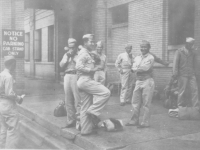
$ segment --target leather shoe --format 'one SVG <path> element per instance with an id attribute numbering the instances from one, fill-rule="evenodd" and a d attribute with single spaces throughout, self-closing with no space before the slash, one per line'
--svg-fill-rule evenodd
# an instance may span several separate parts
<path id="1" fill-rule="evenodd" d="M 99 122 L 101 121 L 100 118 L 93 114 L 89 112 L 86 113 L 92 118 L 92 121 L 95 127 L 97 127 Z"/>
<path id="2" fill-rule="evenodd" d="M 136 127 L 139 128 L 148 128 L 150 127 L 142 124 L 140 124 Z"/>
<path id="3" fill-rule="evenodd" d="M 124 125 L 126 126 L 138 126 L 140 124 L 136 122 L 134 123 L 129 122 Z"/>
<path id="4" fill-rule="evenodd" d="M 125 106 L 125 102 L 121 102 L 120 105 L 121 106 Z"/>

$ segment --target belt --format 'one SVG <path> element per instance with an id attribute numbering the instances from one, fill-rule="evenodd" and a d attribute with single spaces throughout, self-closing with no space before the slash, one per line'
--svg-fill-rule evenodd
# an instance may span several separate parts
<path id="1" fill-rule="evenodd" d="M 74 71 L 66 71 L 65 74 L 76 74 L 76 70 L 72 70 Z"/>

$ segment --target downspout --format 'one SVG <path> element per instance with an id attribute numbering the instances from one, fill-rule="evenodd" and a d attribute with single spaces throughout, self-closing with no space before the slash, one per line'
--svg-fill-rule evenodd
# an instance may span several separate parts
<path id="1" fill-rule="evenodd" d="M 107 57 L 107 15 L 108 11 L 107 10 L 107 0 L 104 0 L 105 10 L 105 54 Z"/>

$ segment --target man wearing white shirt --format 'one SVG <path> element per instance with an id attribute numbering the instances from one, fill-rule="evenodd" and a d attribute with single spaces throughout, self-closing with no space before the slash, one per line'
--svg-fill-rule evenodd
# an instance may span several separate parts
<path id="1" fill-rule="evenodd" d="M 140 46 L 141 48 L 141 54 L 135 57 L 132 68 L 132 71 L 136 73 L 136 83 L 135 88 L 133 92 L 132 104 L 133 108 L 133 114 L 131 120 L 125 125 L 130 126 L 137 126 L 141 128 L 149 127 L 150 123 L 149 124 L 150 116 L 150 106 L 152 99 L 153 94 L 155 85 L 154 82 L 154 78 L 153 80 L 152 75 L 154 60 L 154 56 L 149 53 L 150 47 L 150 42 L 143 40 Z M 144 114 L 142 118 L 141 123 L 139 123 L 140 109 L 143 104 L 144 112 Z"/>

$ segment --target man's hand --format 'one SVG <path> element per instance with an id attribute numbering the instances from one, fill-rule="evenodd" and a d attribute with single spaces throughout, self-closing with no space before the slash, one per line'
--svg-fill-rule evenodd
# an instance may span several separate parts
<path id="1" fill-rule="evenodd" d="M 96 67 L 90 70 L 90 72 L 94 73 L 95 72 L 101 70 L 99 66 L 96 66 Z"/>

